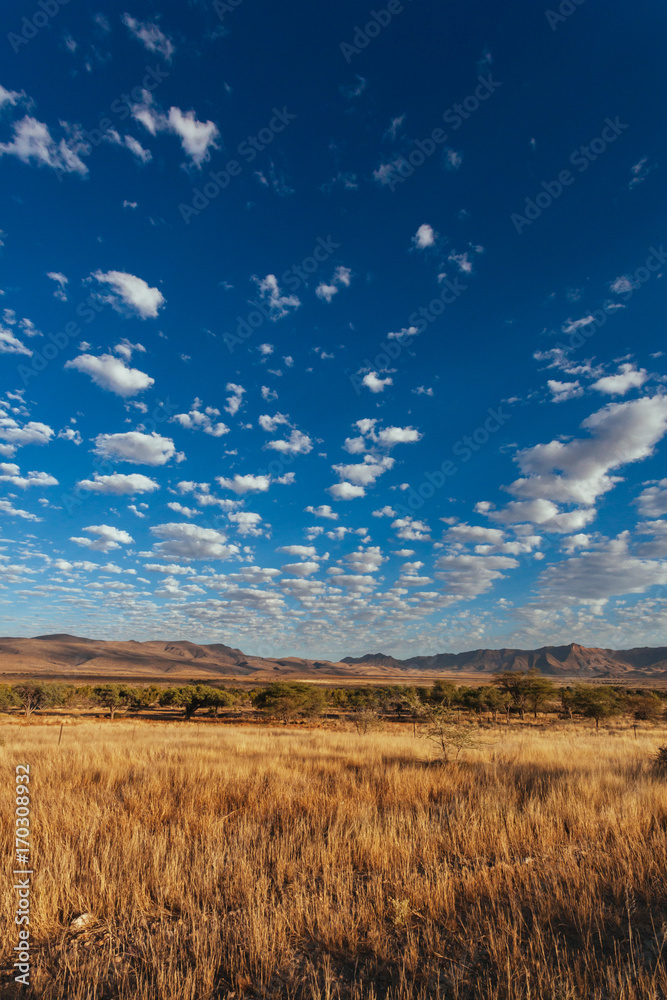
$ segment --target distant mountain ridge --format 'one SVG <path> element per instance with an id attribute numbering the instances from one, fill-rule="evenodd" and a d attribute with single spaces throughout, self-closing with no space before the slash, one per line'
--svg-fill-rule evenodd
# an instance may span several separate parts
<path id="1" fill-rule="evenodd" d="M 0 676 L 9 680 L 24 676 L 85 682 L 103 680 L 188 682 L 232 678 L 265 682 L 270 679 L 325 679 L 381 681 L 389 683 L 394 679 L 419 683 L 420 679 L 444 674 L 477 675 L 484 679 L 500 670 L 524 670 L 534 668 L 552 677 L 667 680 L 667 647 L 646 647 L 624 650 L 589 648 L 573 643 L 530 650 L 516 649 L 478 649 L 466 652 L 415 656 L 403 659 L 381 652 L 346 658 L 338 662 L 289 656 L 272 658 L 251 655 L 223 643 L 199 644 L 187 640 L 111 641 L 78 637 L 63 633 L 27 638 L 0 638 Z"/>
<path id="2" fill-rule="evenodd" d="M 382 653 L 366 655 L 358 658 L 346 657 L 341 661 L 349 664 L 386 665 L 402 670 L 453 671 L 492 673 L 502 670 L 519 670 L 536 669 L 547 675 L 611 677 L 637 673 L 652 676 L 667 675 L 667 647 L 643 647 L 627 650 L 618 650 L 584 647 L 575 643 L 559 646 L 546 646 L 533 650 L 505 648 L 501 649 L 480 649 L 459 653 L 442 653 L 429 656 L 416 656 L 400 660 Z"/>

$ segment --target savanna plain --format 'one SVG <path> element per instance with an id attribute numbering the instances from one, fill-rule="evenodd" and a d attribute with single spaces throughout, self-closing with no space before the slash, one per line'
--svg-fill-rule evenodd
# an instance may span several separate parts
<path id="1" fill-rule="evenodd" d="M 474 736 L 457 759 L 434 764 L 432 744 L 411 725 L 390 723 L 381 731 L 326 724 L 219 725 L 205 722 L 74 719 L 64 728 L 6 717 L 0 731 L 1 851 L 6 872 L 13 856 L 14 770 L 17 763 L 30 762 L 33 827 L 31 933 L 35 945 L 30 987 L 16 986 L 11 973 L 15 903 L 7 878 L 0 905 L 2 995 L 50 1000 L 206 1000 L 212 998 L 419 1000 L 431 997 L 496 1000 L 653 1000 L 667 996 L 664 952 L 667 941 L 667 776 L 653 761 L 657 748 L 667 742 L 665 722 L 638 727 L 614 720 L 596 730 L 593 723 L 529 720 L 474 726 Z"/>

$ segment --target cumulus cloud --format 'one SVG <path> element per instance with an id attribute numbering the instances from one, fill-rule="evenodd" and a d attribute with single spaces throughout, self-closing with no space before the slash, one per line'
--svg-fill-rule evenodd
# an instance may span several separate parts
<path id="1" fill-rule="evenodd" d="M 11 463 L 0 463 L 0 482 L 5 482 L 24 489 L 31 486 L 45 486 L 58 485 L 58 480 L 49 473 L 32 471 L 23 476 L 18 465 Z"/>
<path id="2" fill-rule="evenodd" d="M 378 376 L 377 372 L 373 371 L 369 371 L 364 376 L 361 383 L 370 390 L 373 394 L 383 392 L 386 387 L 393 384 L 393 379 L 390 377 L 382 378 Z"/>
<path id="3" fill-rule="evenodd" d="M 607 395 L 623 395 L 632 389 L 641 387 L 648 377 L 645 369 L 637 369 L 635 365 L 629 363 L 621 364 L 616 375 L 602 377 L 592 384 L 591 389 Z"/>
<path id="4" fill-rule="evenodd" d="M 154 555 L 161 555 L 189 559 L 227 559 L 240 553 L 236 544 L 228 544 L 226 536 L 220 531 L 188 523 L 167 523 L 150 527 L 150 532 L 162 541 L 155 544 L 152 551 Z"/>
<path id="5" fill-rule="evenodd" d="M 203 402 L 196 397 L 188 413 L 177 414 L 171 418 L 171 422 L 178 422 L 183 428 L 194 430 L 201 430 L 212 437 L 221 437 L 230 431 L 228 426 L 222 422 L 214 420 L 221 415 L 219 410 L 209 406 L 202 410 Z"/>
<path id="6" fill-rule="evenodd" d="M 276 321 L 289 314 L 289 312 L 298 309 L 302 302 L 296 295 L 282 295 L 276 276 L 268 273 L 264 278 L 260 279 L 254 275 L 252 279 L 258 287 L 260 298 L 268 307 L 270 320 Z"/>
<path id="7" fill-rule="evenodd" d="M 245 392 L 244 387 L 234 383 L 228 382 L 225 389 L 232 394 L 226 399 L 226 403 L 224 409 L 233 417 L 238 411 L 242 404 L 242 397 Z"/>
<path id="8" fill-rule="evenodd" d="M 432 226 L 428 224 L 421 224 L 412 240 L 412 241 L 417 249 L 425 249 L 434 245 L 436 240 L 436 234 Z"/>
<path id="9" fill-rule="evenodd" d="M 547 385 L 552 395 L 551 398 L 554 403 L 563 402 L 583 395 L 584 390 L 580 385 L 579 381 L 569 382 L 563 382 L 555 380 L 548 380 Z"/>
<path id="10" fill-rule="evenodd" d="M 338 292 L 340 286 L 349 287 L 351 280 L 351 269 L 339 265 L 335 270 L 330 283 L 322 282 L 316 287 L 316 295 L 321 299 L 329 303 Z"/>
<path id="11" fill-rule="evenodd" d="M 110 354 L 104 354 L 97 357 L 90 354 L 83 354 L 78 357 L 65 363 L 64 369 L 75 369 L 90 376 L 95 384 L 106 390 L 126 398 L 142 392 L 154 384 L 154 379 L 138 369 L 128 367 L 122 359 Z"/>
<path id="12" fill-rule="evenodd" d="M 135 495 L 149 493 L 159 489 L 159 484 L 154 480 L 141 474 L 125 474 L 115 473 L 104 476 L 94 472 L 93 479 L 85 479 L 77 482 L 77 488 L 95 493 L 115 495 Z"/>
<path id="13" fill-rule="evenodd" d="M 200 168 L 202 163 L 210 159 L 210 150 L 219 147 L 220 132 L 213 121 L 200 122 L 193 110 L 185 112 L 173 105 L 166 114 L 155 104 L 151 94 L 144 90 L 140 101 L 132 106 L 132 116 L 138 121 L 154 136 L 161 132 L 170 133 L 179 137 L 183 151 L 194 166 Z"/>
<path id="14" fill-rule="evenodd" d="M 17 422 L 15 418 L 0 410 L 0 440 L 7 442 L 12 452 L 17 447 L 29 444 L 48 444 L 54 434 L 54 430 L 49 426 L 43 423 L 35 421 L 30 421 L 22 425 Z"/>
<path id="15" fill-rule="evenodd" d="M 660 517 L 667 514 L 667 479 L 663 479 L 646 487 L 635 501 L 638 505 L 639 511 L 642 516 L 652 518 Z"/>
<path id="16" fill-rule="evenodd" d="M 639 558 L 630 551 L 628 532 L 624 532 L 614 539 L 600 541 L 591 549 L 578 556 L 551 564 L 541 575 L 540 584 L 551 598 L 567 602 L 574 600 L 586 603 L 603 602 L 615 595 L 644 593 L 650 586 L 667 584 L 667 563 L 663 560 L 652 560 Z"/>
<path id="17" fill-rule="evenodd" d="M 295 428 L 291 432 L 288 439 L 279 439 L 267 442 L 263 447 L 272 449 L 284 454 L 308 454 L 312 449 L 312 441 L 308 435 Z"/>
<path id="18" fill-rule="evenodd" d="M 562 503 L 572 503 L 588 506 L 599 496 L 612 489 L 620 479 L 609 474 L 626 464 L 645 459 L 652 454 L 655 446 L 667 430 L 667 396 L 654 396 L 623 403 L 610 403 L 584 420 L 580 427 L 590 432 L 590 436 L 566 441 L 556 440 L 519 451 L 515 458 L 525 476 L 510 485 L 509 491 L 522 499 L 546 499 Z"/>
<path id="19" fill-rule="evenodd" d="M 175 457 L 178 462 L 184 457 L 181 453 L 177 453 L 173 441 L 154 432 L 147 434 L 136 431 L 122 433 L 110 434 L 99 434 L 95 439 L 95 453 L 105 458 L 116 459 L 134 464 L 144 464 L 154 466 L 162 466 Z"/>
<path id="20" fill-rule="evenodd" d="M 464 553 L 442 556 L 436 562 L 436 566 L 439 571 L 434 575 L 444 583 L 445 593 L 458 600 L 469 600 L 491 589 L 495 581 L 504 578 L 503 570 L 515 568 L 519 565 L 517 560 L 508 556 L 482 556 Z"/>
<path id="21" fill-rule="evenodd" d="M 164 297 L 158 288 L 149 286 L 146 281 L 134 275 L 125 272 L 115 271 L 103 272 L 99 270 L 92 273 L 91 277 L 100 284 L 110 287 L 110 293 L 98 293 L 100 300 L 109 304 L 118 312 L 122 314 L 138 315 L 141 319 L 156 318 L 165 301 Z"/>
<path id="22" fill-rule="evenodd" d="M 121 544 L 131 544 L 133 540 L 132 536 L 128 533 L 124 531 L 108 525 L 93 525 L 83 528 L 84 531 L 97 536 L 96 538 L 75 537 L 71 537 L 70 540 L 81 546 L 97 551 L 107 552 L 114 549 L 120 548 Z"/>
<path id="23" fill-rule="evenodd" d="M 363 486 L 355 485 L 347 481 L 343 481 L 328 488 L 328 492 L 337 500 L 350 500 L 365 496 L 365 490 Z"/>
<path id="24" fill-rule="evenodd" d="M 310 513 L 317 517 L 335 520 L 340 516 L 335 512 L 334 512 L 330 506 L 325 504 L 317 507 L 309 506 L 305 508 L 305 512 Z"/>

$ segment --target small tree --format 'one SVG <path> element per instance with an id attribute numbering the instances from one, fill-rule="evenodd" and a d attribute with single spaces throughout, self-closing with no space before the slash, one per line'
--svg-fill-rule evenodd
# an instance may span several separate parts
<path id="1" fill-rule="evenodd" d="M 253 702 L 256 708 L 271 716 L 281 718 L 285 725 L 293 717 L 311 717 L 318 714 L 323 710 L 325 701 L 323 692 L 320 688 L 305 683 L 293 682 L 276 682 L 260 690 L 254 694 Z"/>
<path id="2" fill-rule="evenodd" d="M 477 737 L 471 727 L 464 725 L 453 716 L 451 712 L 442 706 L 425 706 L 423 710 L 424 727 L 418 735 L 428 740 L 437 751 L 437 760 L 442 764 L 458 763 L 462 755 L 467 751 L 485 745 Z"/>
<path id="3" fill-rule="evenodd" d="M 573 704 L 574 710 L 585 717 L 594 719 L 596 724 L 596 731 L 599 730 L 600 721 L 620 713 L 621 707 L 617 694 L 612 689 L 597 685 L 576 685 L 573 691 Z"/>
<path id="4" fill-rule="evenodd" d="M 133 695 L 133 691 L 125 685 L 115 684 L 97 685 L 93 690 L 93 695 L 97 702 L 109 711 L 110 718 L 112 721 L 119 710 L 127 709 L 131 703 Z"/>
<path id="5" fill-rule="evenodd" d="M 538 711 L 550 700 L 556 696 L 557 690 L 552 681 L 540 675 L 536 672 L 532 672 L 528 674 L 527 682 L 528 693 L 527 700 L 528 705 L 532 710 L 536 720 Z"/>
<path id="6" fill-rule="evenodd" d="M 47 686 L 43 683 L 27 682 L 14 686 L 14 692 L 17 697 L 19 706 L 23 710 L 26 720 L 29 721 L 34 713 L 47 705 L 48 697 Z"/>
<path id="7" fill-rule="evenodd" d="M 0 711 L 5 712 L 10 708 L 17 707 L 19 704 L 19 699 L 14 689 L 11 685 L 5 684 L 0 684 Z"/>

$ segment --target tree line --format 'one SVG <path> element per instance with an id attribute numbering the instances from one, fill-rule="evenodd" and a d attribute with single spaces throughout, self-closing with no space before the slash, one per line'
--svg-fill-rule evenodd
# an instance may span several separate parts
<path id="1" fill-rule="evenodd" d="M 561 685 L 533 670 L 500 672 L 492 676 L 490 684 L 469 686 L 442 679 L 429 686 L 391 685 L 330 687 L 301 682 L 279 681 L 250 688 L 198 683 L 173 686 L 114 684 L 84 685 L 27 681 L 16 684 L 0 684 L 0 711 L 21 712 L 28 719 L 36 712 L 56 708 L 100 707 L 113 719 L 120 713 L 134 715 L 150 710 L 179 709 L 187 720 L 204 711 L 215 717 L 223 710 L 253 709 L 266 717 L 284 721 L 328 715 L 333 716 L 350 715 L 361 731 L 366 731 L 382 720 L 412 718 L 424 708 L 436 706 L 455 716 L 486 717 L 495 721 L 500 717 L 509 723 L 512 716 L 524 719 L 526 715 L 551 714 L 570 719 L 581 717 L 594 720 L 596 724 L 615 715 L 626 715 L 635 720 L 658 721 L 666 715 L 667 691 L 642 687 L 630 688 L 616 684 L 580 683 Z"/>

